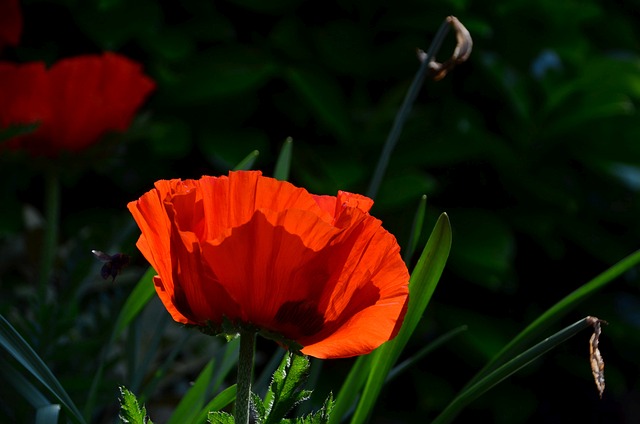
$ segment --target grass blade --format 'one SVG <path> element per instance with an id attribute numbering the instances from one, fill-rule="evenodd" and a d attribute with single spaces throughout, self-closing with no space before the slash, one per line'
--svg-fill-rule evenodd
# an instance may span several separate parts
<path id="1" fill-rule="evenodd" d="M 199 423 L 203 423 L 207 418 L 209 412 L 219 411 L 229 405 L 235 400 L 236 394 L 236 385 L 234 384 L 221 392 L 204 407 L 200 412 L 199 416 L 195 422 Z"/>
<path id="2" fill-rule="evenodd" d="M 580 331 L 592 325 L 590 321 L 591 317 L 587 317 L 558 332 L 498 367 L 494 369 L 483 377 L 479 379 L 473 384 L 464 389 L 460 393 L 431 424 L 443 424 L 451 422 L 455 417 L 465 406 L 495 385 L 499 383 L 548 351 L 576 334 Z"/>
<path id="3" fill-rule="evenodd" d="M 628 270 L 640 263 L 640 249 L 617 263 L 568 295 L 550 308 L 536 319 L 513 339 L 468 383 L 466 387 L 471 386 L 524 349 L 524 346 L 530 345 L 534 340 L 539 339 L 548 328 L 562 318 L 581 301 L 609 283 Z"/>
<path id="4" fill-rule="evenodd" d="M 125 302 L 117 318 L 110 338 L 105 347 L 103 348 L 99 364 L 92 382 L 84 409 L 85 416 L 89 417 L 93 409 L 95 403 L 97 390 L 104 370 L 106 355 L 110 347 L 117 338 L 129 325 L 138 315 L 147 304 L 155 292 L 154 286 L 152 281 L 153 277 L 156 273 L 154 269 L 149 267 Z"/>
<path id="5" fill-rule="evenodd" d="M 256 160 L 259 155 L 259 151 L 258 150 L 254 150 L 251 152 L 234 167 L 234 170 L 248 170 L 252 168 Z"/>
<path id="6" fill-rule="evenodd" d="M 210 360 L 207 364 L 198 377 L 192 386 L 183 397 L 171 416 L 167 424 L 178 424 L 197 423 L 197 418 L 204 404 L 207 397 L 212 380 L 214 360 Z"/>
<path id="7" fill-rule="evenodd" d="M 386 343 L 371 354 L 372 360 L 369 375 L 361 398 L 351 421 L 352 424 L 360 424 L 366 422 L 373 410 L 380 392 L 389 372 L 399 357 L 419 322 L 428 304 L 440 278 L 448 257 L 451 245 L 451 228 L 447 214 L 442 213 L 438 220 L 411 276 L 409 304 L 403 325 L 395 339 Z"/>
<path id="8" fill-rule="evenodd" d="M 421 234 L 425 216 L 427 196 L 423 195 L 421 198 L 416 211 L 412 225 L 410 235 L 405 252 L 403 259 L 408 265 L 417 247 L 418 242 Z"/>
<path id="9" fill-rule="evenodd" d="M 467 330 L 467 325 L 462 325 L 444 334 L 433 341 L 426 346 L 419 350 L 416 354 L 402 362 L 391 370 L 386 378 L 385 383 L 390 381 L 408 369 L 428 354 L 462 332 Z"/>
<path id="10" fill-rule="evenodd" d="M 73 421 L 79 423 L 84 423 L 85 421 L 82 415 L 57 379 L 51 371 L 38 355 L 22 337 L 4 317 L 0 314 L 0 345 L 31 374 L 64 406 L 65 410 Z"/>
<path id="11" fill-rule="evenodd" d="M 56 404 L 50 404 L 37 409 L 36 413 L 35 424 L 57 424 L 60 411 L 60 405 Z"/>
<path id="12" fill-rule="evenodd" d="M 370 371 L 373 355 L 359 356 L 352 366 L 347 377 L 340 389 L 336 398 L 336 402 L 329 420 L 329 424 L 336 424 L 340 422 L 345 418 L 351 414 L 360 396 L 360 392 L 366 381 Z"/>
<path id="13" fill-rule="evenodd" d="M 288 137 L 283 144 L 274 169 L 273 178 L 283 181 L 287 181 L 289 177 L 290 166 L 291 162 L 292 154 L 293 141 L 291 137 Z"/>
<path id="14" fill-rule="evenodd" d="M 152 282 L 153 276 L 157 275 L 154 269 L 150 267 L 140 280 L 124 304 L 116 321 L 111 339 L 112 342 L 121 334 L 138 315 L 147 304 L 155 292 L 153 281 Z"/>

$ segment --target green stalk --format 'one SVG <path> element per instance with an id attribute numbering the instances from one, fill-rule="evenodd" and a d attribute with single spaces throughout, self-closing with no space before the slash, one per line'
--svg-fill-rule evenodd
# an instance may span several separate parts
<path id="1" fill-rule="evenodd" d="M 252 331 L 244 329 L 240 331 L 240 343 L 238 367 L 237 378 L 237 387 L 235 409 L 235 424 L 249 424 L 250 414 L 250 399 L 254 357 L 255 341 L 256 333 Z"/>
<path id="2" fill-rule="evenodd" d="M 45 212 L 44 235 L 42 249 L 40 266 L 38 276 L 38 298 L 42 305 L 46 302 L 47 287 L 53 266 L 58 239 L 58 229 L 60 210 L 60 186 L 58 176 L 55 170 L 49 169 L 45 175 L 45 194 L 44 203 Z"/>
<path id="3" fill-rule="evenodd" d="M 406 95 L 402 105 L 395 117 L 393 125 L 387 138 L 375 170 L 374 175 L 367 192 L 367 196 L 372 199 L 375 199 L 387 167 L 391 155 L 397 143 L 405 123 L 426 77 L 429 68 L 429 64 L 433 59 L 440 48 L 449 30 L 450 25 L 446 18 L 438 30 L 416 74 Z"/>

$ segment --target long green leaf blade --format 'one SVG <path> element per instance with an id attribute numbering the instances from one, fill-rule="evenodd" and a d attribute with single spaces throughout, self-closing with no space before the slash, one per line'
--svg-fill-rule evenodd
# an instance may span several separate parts
<path id="1" fill-rule="evenodd" d="M 421 234 L 424 221 L 427 201 L 427 196 L 423 195 L 421 198 L 413 220 L 412 226 L 409 239 L 407 245 L 403 258 L 406 264 L 410 264 L 409 263 L 415 251 Z"/>
<path id="2" fill-rule="evenodd" d="M 215 412 L 219 411 L 229 405 L 235 400 L 236 394 L 236 385 L 234 384 L 221 392 L 213 399 L 206 405 L 202 409 L 200 413 L 196 422 L 201 423 L 206 419 L 210 412 Z"/>
<path id="3" fill-rule="evenodd" d="M 451 422 L 455 417 L 465 406 L 485 392 L 522 368 L 548 351 L 576 334 L 580 331 L 592 325 L 590 321 L 591 317 L 587 317 L 567 327 L 539 343 L 495 369 L 479 380 L 462 391 L 431 424 L 443 424 Z"/>
<path id="4" fill-rule="evenodd" d="M 251 152 L 234 167 L 234 170 L 248 170 L 252 168 L 252 167 L 259 155 L 259 151 L 258 150 L 254 150 Z"/>
<path id="5" fill-rule="evenodd" d="M 60 410 L 60 405 L 56 404 L 51 404 L 38 408 L 36 412 L 35 424 L 57 424 L 59 416 Z"/>
<path id="6" fill-rule="evenodd" d="M 366 381 L 370 371 L 373 356 L 371 354 L 359 357 L 352 366 L 348 375 L 338 393 L 332 413 L 329 420 L 329 424 L 336 424 L 349 415 L 359 397 L 360 392 Z"/>
<path id="7" fill-rule="evenodd" d="M 510 359 L 523 350 L 525 346 L 529 345 L 535 340 L 540 338 L 547 329 L 562 318 L 581 301 L 594 293 L 628 270 L 640 263 L 640 249 L 620 261 L 568 295 L 550 308 L 536 319 L 513 339 L 467 384 L 467 388 L 484 377 L 497 367 Z"/>
<path id="8" fill-rule="evenodd" d="M 212 379 L 214 360 L 210 360 L 194 383 L 184 396 L 172 414 L 167 424 L 178 424 L 197 423 L 196 419 L 205 402 L 210 384 Z"/>
<path id="9" fill-rule="evenodd" d="M 418 324 L 430 300 L 439 280 L 449 255 L 451 244 L 451 226 L 447 215 L 443 213 L 439 218 L 411 276 L 409 304 L 403 325 L 395 339 L 383 345 L 374 352 L 370 372 L 362 395 L 351 422 L 353 424 L 360 424 L 366 421 L 374 408 L 381 389 L 389 372 L 399 357 Z"/>
<path id="10" fill-rule="evenodd" d="M 96 396 L 97 389 L 102 378 L 106 357 L 106 353 L 108 349 L 116 339 L 129 325 L 137 316 L 147 304 L 152 297 L 154 292 L 153 277 L 156 273 L 152 267 L 150 267 L 141 278 L 125 302 L 118 316 L 108 343 L 103 349 L 99 364 L 93 379 L 84 409 L 85 416 L 89 417 L 92 411 Z"/>
<path id="11" fill-rule="evenodd" d="M 462 332 L 467 330 L 467 325 L 462 325 L 440 336 L 418 351 L 418 352 L 395 367 L 390 371 L 385 381 L 387 383 L 405 371 L 411 368 L 411 367 L 425 356 Z"/>
<path id="12" fill-rule="evenodd" d="M 274 169 L 273 178 L 283 181 L 288 181 L 292 155 L 293 141 L 291 137 L 288 137 L 283 144 Z"/>
<path id="13" fill-rule="evenodd" d="M 157 274 L 153 268 L 149 267 L 125 302 L 118 316 L 111 339 L 111 341 L 115 340 L 129 325 L 147 304 L 153 296 L 155 292 L 154 285 L 152 279 Z"/>
<path id="14" fill-rule="evenodd" d="M 78 423 L 84 423 L 85 421 L 82 415 L 55 376 L 39 356 L 4 317 L 0 314 L 0 345 L 30 373 L 62 404 L 72 420 Z"/>

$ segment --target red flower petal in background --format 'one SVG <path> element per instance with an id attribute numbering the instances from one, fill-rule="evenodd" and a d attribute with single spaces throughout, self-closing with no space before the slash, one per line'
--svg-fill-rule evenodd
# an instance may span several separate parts
<path id="1" fill-rule="evenodd" d="M 399 247 L 394 237 L 381 227 L 381 222 L 367 213 L 374 202 L 364 196 L 340 191 L 337 196 L 316 196 L 291 184 L 264 177 L 258 171 L 230 172 L 228 177 L 203 177 L 199 180 L 158 181 L 155 188 L 128 206 L 142 232 L 137 246 L 157 272 L 154 281 L 158 295 L 174 319 L 181 323 L 220 329 L 225 318 L 236 324 L 254 326 L 266 332 L 278 334 L 303 346 L 302 353 L 321 358 L 337 358 L 366 354 L 396 335 L 404 318 L 408 297 L 409 273 L 399 254 Z"/>
<path id="2" fill-rule="evenodd" d="M 32 133 L 14 138 L 7 143 L 8 147 L 25 149 L 35 155 L 55 156 L 61 150 L 77 152 L 93 144 L 109 131 L 125 131 L 137 110 L 155 87 L 155 83 L 142 73 L 140 65 L 124 57 L 111 53 L 100 55 L 85 55 L 61 60 L 45 71 L 41 63 L 31 63 L 20 65 L 0 64 L 0 98 L 4 99 L 0 105 L 0 129 L 13 125 L 40 122 L 38 129 Z"/>
<path id="3" fill-rule="evenodd" d="M 18 45 L 22 31 L 23 22 L 18 0 L 0 0 L 0 52 L 6 45 L 14 46 Z"/>
<path id="4" fill-rule="evenodd" d="M 46 69 L 43 63 L 30 63 L 22 65 L 10 63 L 0 63 L 0 130 L 13 125 L 28 125 L 50 121 L 52 112 L 49 102 L 49 83 Z"/>

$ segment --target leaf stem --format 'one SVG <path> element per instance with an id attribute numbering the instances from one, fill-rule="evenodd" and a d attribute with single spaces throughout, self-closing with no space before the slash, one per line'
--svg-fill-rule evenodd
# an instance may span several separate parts
<path id="1" fill-rule="evenodd" d="M 250 416 L 250 398 L 253 367 L 255 343 L 255 339 L 256 335 L 254 331 L 241 329 L 240 334 L 240 344 L 237 377 L 237 387 L 235 409 L 235 424 L 248 424 Z"/>

